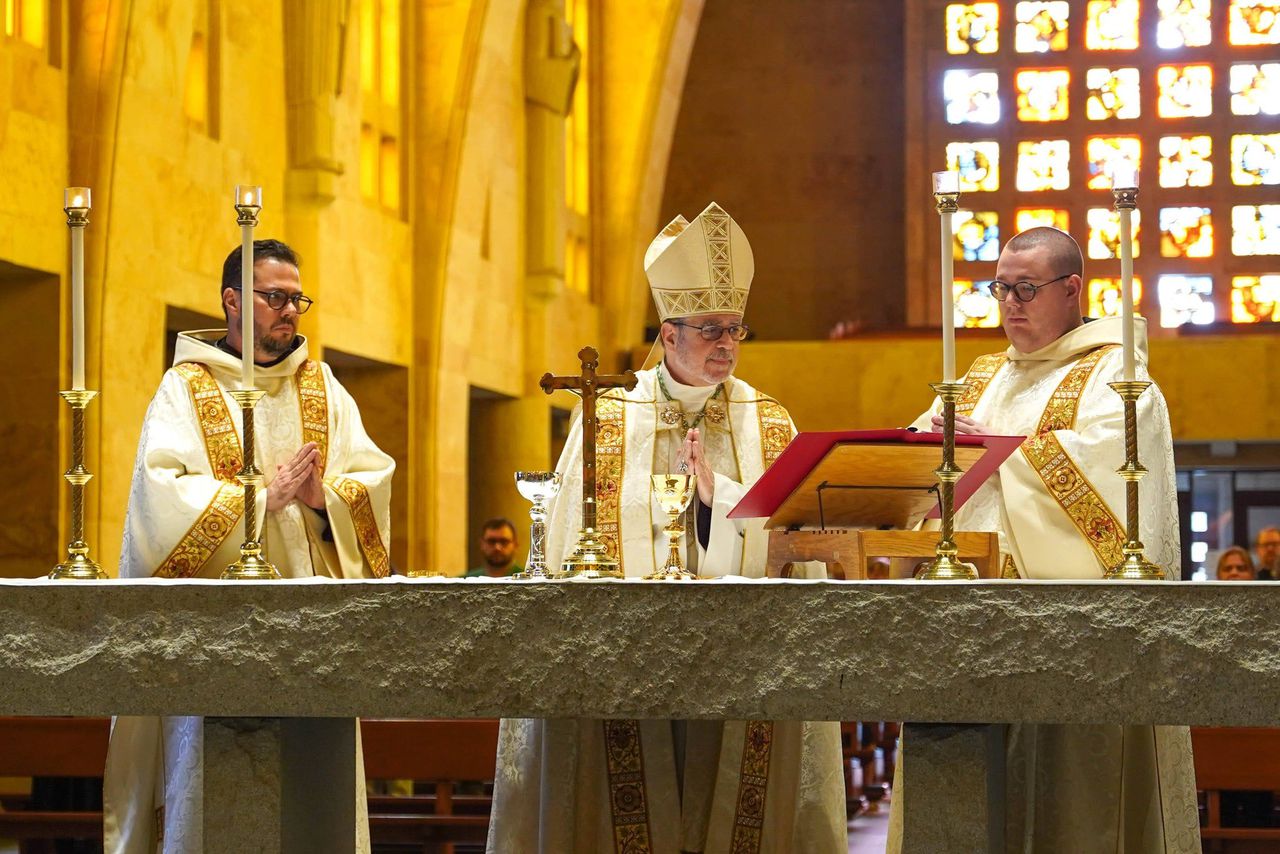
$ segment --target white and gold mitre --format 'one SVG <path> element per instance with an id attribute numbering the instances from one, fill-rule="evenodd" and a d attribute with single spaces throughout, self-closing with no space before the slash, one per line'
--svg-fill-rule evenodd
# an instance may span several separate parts
<path id="1" fill-rule="evenodd" d="M 651 243 L 645 255 L 645 268 L 660 320 L 714 313 L 743 314 L 754 273 L 754 261 L 750 245 L 740 226 L 714 201 L 690 223 L 678 215 Z"/>

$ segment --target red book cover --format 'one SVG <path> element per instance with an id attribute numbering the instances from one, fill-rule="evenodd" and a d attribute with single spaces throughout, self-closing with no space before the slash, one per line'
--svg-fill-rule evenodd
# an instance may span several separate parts
<path id="1" fill-rule="evenodd" d="M 749 490 L 739 503 L 728 513 L 729 518 L 770 518 L 816 466 L 838 443 L 895 443 L 936 445 L 941 463 L 942 434 L 904 429 L 806 432 L 797 435 L 774 463 Z M 1016 451 L 1025 437 L 957 434 L 956 446 L 980 446 L 987 449 L 981 458 L 967 469 L 956 485 L 954 501 L 957 510 L 1003 462 Z M 936 518 L 940 510 L 935 506 L 926 518 Z"/>

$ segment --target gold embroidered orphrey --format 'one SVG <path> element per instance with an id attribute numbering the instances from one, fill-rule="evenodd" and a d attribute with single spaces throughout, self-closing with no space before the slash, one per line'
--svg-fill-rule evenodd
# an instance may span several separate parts
<path id="1" fill-rule="evenodd" d="M 769 769 L 774 730 L 772 721 L 746 721 L 733 833 L 729 850 L 735 854 L 754 854 L 761 849 Z"/>
<path id="2" fill-rule="evenodd" d="M 643 758 L 638 720 L 604 720 L 602 724 L 606 756 L 610 804 L 615 854 L 650 854 L 652 847 L 647 805 Z"/>
<path id="3" fill-rule="evenodd" d="M 342 499 L 349 509 L 356 532 L 360 550 L 376 578 L 384 578 L 390 575 L 390 562 L 378 528 L 367 487 L 362 483 L 350 477 L 332 476 L 324 479 Z"/>

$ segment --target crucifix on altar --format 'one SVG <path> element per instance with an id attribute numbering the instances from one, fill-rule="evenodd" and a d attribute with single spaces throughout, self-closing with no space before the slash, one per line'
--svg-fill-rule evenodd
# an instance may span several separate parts
<path id="1" fill-rule="evenodd" d="M 614 375 L 598 374 L 599 353 L 588 345 L 577 353 L 581 363 L 581 374 L 576 376 L 554 376 L 548 371 L 538 383 L 547 395 L 556 390 L 569 390 L 578 394 L 582 401 L 583 468 L 582 479 L 582 525 L 575 548 L 564 559 L 558 577 L 622 578 L 617 559 L 608 554 L 607 547 L 596 532 L 596 440 L 597 432 L 596 401 L 600 391 L 614 388 L 635 389 L 637 376 L 630 370 Z"/>

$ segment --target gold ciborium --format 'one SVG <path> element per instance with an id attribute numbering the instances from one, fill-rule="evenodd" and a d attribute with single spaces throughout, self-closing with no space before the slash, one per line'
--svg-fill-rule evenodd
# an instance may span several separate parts
<path id="1" fill-rule="evenodd" d="M 544 547 L 546 530 L 547 502 L 557 495 L 560 485 L 560 479 L 558 473 L 545 471 L 516 471 L 515 478 L 517 488 L 522 497 L 532 502 L 530 510 L 530 548 L 524 571 L 514 574 L 513 578 L 530 580 L 548 579 L 552 576 L 547 570 Z"/>
<path id="2" fill-rule="evenodd" d="M 665 529 L 669 542 L 669 553 L 665 564 L 643 578 L 647 580 L 664 580 L 677 581 L 698 579 L 697 575 L 687 570 L 683 565 L 680 554 L 680 544 L 684 533 L 683 514 L 693 498 L 696 488 L 696 474 L 660 474 L 651 476 L 654 497 L 663 511 L 668 514 L 670 521 Z"/>

